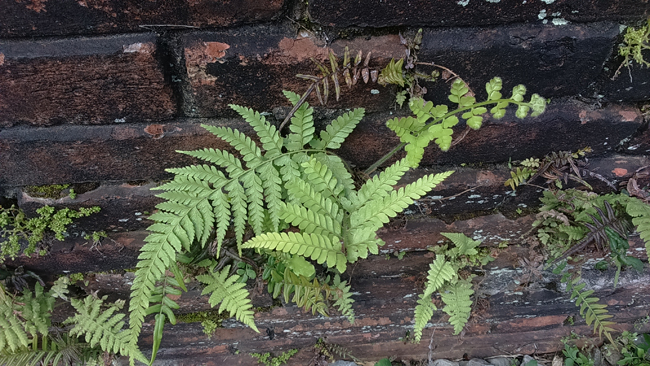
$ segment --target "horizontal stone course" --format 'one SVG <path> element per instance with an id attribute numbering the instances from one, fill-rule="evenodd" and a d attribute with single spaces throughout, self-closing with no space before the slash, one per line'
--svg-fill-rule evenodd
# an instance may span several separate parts
<path id="1" fill-rule="evenodd" d="M 312 82 L 297 78 L 295 74 L 320 75 L 320 71 L 311 58 L 317 59 L 329 68 L 328 50 L 322 42 L 312 37 L 295 36 L 295 32 L 288 28 L 279 27 L 257 26 L 219 32 L 200 32 L 190 34 L 182 38 L 183 58 L 187 81 L 184 85 L 184 113 L 189 116 L 200 117 L 231 116 L 235 113 L 228 108 L 229 104 L 244 105 L 261 112 L 268 112 L 279 106 L 288 106 L 289 104 L 281 90 L 289 90 L 302 94 Z M 393 104 L 395 87 L 384 88 L 373 82 L 365 84 L 361 81 L 350 90 L 341 78 L 341 100 L 336 103 L 333 83 L 330 79 L 330 92 L 328 108 L 346 108 L 362 106 L 369 110 L 386 110 Z M 337 40 L 330 47 L 337 54 L 341 65 L 345 46 L 349 46 L 353 58 L 359 50 L 365 55 L 373 50 L 369 67 L 380 70 L 393 58 L 402 57 L 404 50 L 397 35 L 373 37 L 368 40 Z M 313 104 L 319 104 L 314 92 L 309 100 Z"/>
<path id="2" fill-rule="evenodd" d="M 522 1 L 444 0 L 435 1 L 415 0 L 406 2 L 398 0 L 387 0 L 380 2 L 369 0 L 333 1 L 328 0 L 315 0 L 309 2 L 309 11 L 311 16 L 323 25 L 339 28 L 356 26 L 381 28 L 391 26 L 429 26 L 444 27 L 457 26 L 498 25 L 512 23 L 563 24 L 572 23 L 591 22 L 601 20 L 643 20 L 650 12 L 650 5 L 642 0 L 614 0 L 610 1 L 586 0 Z"/>
<path id="3" fill-rule="evenodd" d="M 44 126 L 59 124 L 97 124 L 169 120 L 176 112 L 176 105 L 171 89 L 165 80 L 164 72 L 160 64 L 156 37 L 150 34 L 109 37 L 33 41 L 0 41 L 0 127 L 19 125 Z"/>
<path id="4" fill-rule="evenodd" d="M 191 164 L 194 160 L 175 151 L 208 147 L 225 149 L 230 146 L 201 127 L 198 122 L 234 128 L 253 136 L 250 126 L 242 119 L 178 119 L 173 122 L 161 124 L 130 124 L 87 126 L 60 126 L 44 128 L 15 127 L 0 131 L 0 169 L 4 172 L 0 178 L 0 187 L 108 181 L 151 180 L 167 179 L 172 176 L 163 169 Z M 480 130 L 471 132 L 459 143 L 444 154 L 433 144 L 426 150 L 422 165 L 504 162 L 542 156 L 553 151 L 576 150 L 590 145 L 594 151 L 592 157 L 614 152 L 620 141 L 633 135 L 644 121 L 637 109 L 613 105 L 602 109 L 593 109 L 585 104 L 572 101 L 558 101 L 550 106 L 545 114 L 535 118 L 517 119 L 510 112 L 501 120 L 486 120 Z M 380 114 L 369 114 L 348 138 L 338 153 L 359 168 L 368 167 L 400 142 L 385 126 L 386 120 L 396 115 Z M 463 126 L 457 126 L 455 137 L 461 133 Z"/>
<path id="5" fill-rule="evenodd" d="M 281 15 L 286 0 L 250 0 L 236 1 L 185 0 L 181 1 L 173 0 L 142 1 L 138 0 L 50 0 L 46 1 L 24 0 L 7 0 L 2 2 L 0 16 L 0 38 L 64 35 L 80 35 L 101 34 L 140 31 L 147 29 L 159 31 L 199 28 L 221 27 L 270 20 Z"/>

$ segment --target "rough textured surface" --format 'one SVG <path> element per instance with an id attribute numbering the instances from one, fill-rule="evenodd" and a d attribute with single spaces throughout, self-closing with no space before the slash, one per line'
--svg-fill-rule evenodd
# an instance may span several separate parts
<path id="1" fill-rule="evenodd" d="M 262 333 L 256 333 L 231 319 L 223 321 L 223 325 L 209 340 L 203 333 L 200 323 L 180 323 L 175 326 L 167 325 L 158 359 L 163 364 L 191 356 L 193 361 L 211 365 L 254 365 L 255 361 L 246 353 L 279 352 L 293 348 L 305 348 L 289 361 L 288 365 L 306 365 L 314 355 L 308 348 L 323 336 L 327 342 L 344 346 L 356 357 L 367 362 L 394 355 L 398 360 L 419 360 L 427 357 L 457 359 L 463 357 L 483 357 L 499 354 L 522 354 L 554 352 L 564 347 L 559 340 L 571 332 L 595 338 L 591 331 L 577 315 L 578 309 L 565 293 L 557 289 L 557 278 L 546 272 L 544 281 L 533 281 L 523 286 L 515 281 L 525 273 L 518 266 L 518 258 L 525 256 L 525 250 L 512 246 L 500 254 L 496 261 L 487 266 L 485 279 L 477 278 L 478 290 L 483 299 L 476 307 L 469 324 L 462 336 L 453 336 L 445 314 L 440 311 L 435 313 L 419 344 L 401 341 L 412 327 L 413 311 L 420 288 L 420 282 L 432 258 L 430 254 L 411 253 L 401 260 L 376 256 L 360 262 L 355 268 L 352 278 L 357 319 L 353 325 L 333 311 L 330 318 L 311 315 L 294 306 L 284 305 L 256 315 L 256 324 Z M 608 307 L 618 330 L 632 329 L 635 322 L 645 316 L 650 306 L 650 295 L 647 284 L 647 275 L 640 275 L 632 271 L 624 271 L 616 291 L 612 291 L 611 282 L 613 273 L 586 270 L 582 273 L 588 284 Z M 92 278 L 86 291 L 127 295 L 131 274 L 122 275 L 98 275 Z M 208 311 L 204 297 L 198 296 L 198 291 L 190 283 L 190 291 L 180 298 L 181 311 Z M 151 342 L 152 322 L 145 324 L 141 347 L 147 350 Z M 570 327 L 563 324 L 570 315 L 574 317 L 575 325 Z M 642 332 L 650 330 L 649 326 L 638 323 Z"/>
<path id="2" fill-rule="evenodd" d="M 585 22 L 599 20 L 642 19 L 650 12 L 650 5 L 642 0 L 619 0 L 606 2 L 594 0 L 572 0 L 512 2 L 501 1 L 449 0 L 432 1 L 418 0 L 406 2 L 395 0 L 388 0 L 380 2 L 369 0 L 335 1 L 323 0 L 309 1 L 309 11 L 313 17 L 324 25 L 338 27 L 358 26 L 363 27 L 412 26 L 469 26 L 529 22 L 564 25 L 568 22 Z"/>
<path id="3" fill-rule="evenodd" d="M 194 161 L 176 150 L 192 150 L 205 147 L 222 148 L 229 146 L 199 126 L 198 122 L 208 122 L 213 125 L 228 126 L 251 134 L 248 124 L 241 120 L 179 120 L 175 123 L 153 124 L 130 124 L 91 126 L 58 126 L 45 129 L 11 128 L 0 131 L 0 151 L 6 159 L 0 160 L 0 168 L 4 173 L 0 178 L 0 186 L 18 186 L 85 182 L 166 179 L 170 177 L 165 168 L 185 166 Z M 489 163 L 540 157 L 553 151 L 572 150 L 591 146 L 595 156 L 611 153 L 623 139 L 633 135 L 642 124 L 642 119 L 637 109 L 615 106 L 595 110 L 585 104 L 569 101 L 551 105 L 541 117 L 519 120 L 509 113 L 501 120 L 487 120 L 479 131 L 471 131 L 460 144 L 443 153 L 434 145 L 426 150 L 423 166 L 436 164 Z M 375 114 L 365 118 L 347 140 L 340 151 L 341 156 L 360 168 L 367 167 L 399 143 L 385 126 L 385 121 L 393 116 L 386 114 Z"/>
<path id="4" fill-rule="evenodd" d="M 267 21 L 279 15 L 285 2 L 284 0 L 255 0 L 231 1 L 185 0 L 181 1 L 171 0 L 143 1 L 135 0 L 2 0 L 1 5 L 3 10 L 0 14 L 0 38 L 62 35 L 115 33 L 148 30 L 163 31 L 177 29 L 230 26 L 260 21 Z"/>
<path id="5" fill-rule="evenodd" d="M 309 86 L 311 82 L 294 77 L 298 74 L 320 75 L 317 67 L 309 58 L 315 58 L 328 65 L 325 61 L 329 50 L 319 41 L 310 37 L 296 37 L 288 28 L 259 26 L 243 28 L 235 31 L 194 33 L 184 38 L 183 42 L 186 77 L 184 100 L 184 112 L 188 115 L 198 117 L 209 117 L 235 114 L 228 108 L 228 104 L 244 105 L 261 112 L 270 111 L 275 107 L 289 105 L 281 90 L 291 90 L 302 94 Z M 360 82 L 351 90 L 342 85 L 342 97 L 339 102 L 335 102 L 333 86 L 330 86 L 329 108 L 345 108 L 362 105 L 368 110 L 384 110 L 393 103 L 394 96 L 393 89 L 381 87 L 375 83 L 364 84 Z M 379 69 L 387 64 L 392 57 L 399 58 L 404 52 L 396 35 L 386 36 L 372 37 L 367 40 L 337 41 L 330 47 L 342 59 L 344 47 L 348 45 L 354 56 L 359 49 L 365 54 L 372 49 L 373 55 L 370 67 Z M 309 101 L 313 104 L 318 104 L 315 94 Z M 378 94 L 370 93 L 372 89 L 381 90 Z"/>
<path id="6" fill-rule="evenodd" d="M 42 41 L 0 42 L 0 54 L 4 55 L 0 67 L 0 128 L 21 124 L 40 126 L 59 124 L 89 124 L 158 121 L 170 119 L 175 113 L 175 105 L 170 88 L 167 84 L 157 58 L 156 38 L 149 35 L 128 36 Z"/>
<path id="7" fill-rule="evenodd" d="M 149 179 L 168 179 L 171 175 L 165 172 L 165 168 L 185 166 L 193 162 L 187 155 L 176 153 L 176 150 L 192 150 L 205 147 L 224 148 L 226 144 L 215 137 L 197 124 L 190 121 L 179 121 L 179 123 L 130 125 L 132 124 L 93 126 L 59 126 L 42 129 L 13 128 L 0 131 L 0 151 L 6 159 L 0 159 L 0 169 L 5 172 L 0 179 L 0 185 L 18 186 L 81 182 L 144 180 Z M 223 124 L 249 132 L 246 125 L 240 121 L 229 121 L 223 120 L 216 125 Z"/>
<path id="8" fill-rule="evenodd" d="M 619 31 L 618 23 L 592 23 L 584 25 L 569 25 L 560 27 L 548 25 L 507 26 L 496 28 L 463 28 L 431 29 L 424 32 L 419 60 L 423 62 L 432 62 L 449 67 L 466 81 L 479 97 L 485 94 L 484 84 L 495 76 L 502 76 L 504 95 L 508 96 L 513 86 L 523 83 L 531 93 L 537 93 L 547 98 L 578 94 L 584 90 L 600 73 L 604 63 L 610 56 Z M 432 94 L 437 89 L 426 84 Z M 429 68 L 423 66 L 422 70 L 426 72 Z"/>

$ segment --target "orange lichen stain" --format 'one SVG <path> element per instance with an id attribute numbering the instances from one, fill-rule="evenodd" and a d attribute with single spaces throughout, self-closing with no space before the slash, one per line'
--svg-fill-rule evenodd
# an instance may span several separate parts
<path id="1" fill-rule="evenodd" d="M 4 64 L 5 56 L 3 53 L 0 53 L 0 66 L 2 66 Z"/>
<path id="2" fill-rule="evenodd" d="M 288 314 L 288 311 L 284 308 L 283 308 L 277 307 L 279 308 L 275 308 L 272 310 L 272 314 L 276 316 L 283 316 Z"/>
<path id="3" fill-rule="evenodd" d="M 493 172 L 479 172 L 477 175 L 476 181 L 481 185 L 488 186 L 493 184 L 493 183 L 498 181 L 497 177 L 496 176 Z"/>
<path id="4" fill-rule="evenodd" d="M 579 116 L 581 124 L 585 124 L 590 120 L 587 117 L 587 112 L 585 110 L 581 110 L 583 111 L 580 111 Z"/>
<path id="5" fill-rule="evenodd" d="M 285 37 L 278 43 L 279 50 L 273 53 L 270 57 L 265 60 L 266 63 L 273 64 L 292 63 L 296 61 L 300 62 L 312 58 L 323 60 L 327 57 L 329 49 L 316 45 L 313 39 L 308 37 L 304 38 L 299 37 L 295 39 Z"/>
<path id="6" fill-rule="evenodd" d="M 619 111 L 619 115 L 622 117 L 622 121 L 629 122 L 631 122 L 637 119 L 638 115 L 635 111 L 627 110 L 623 110 L 625 111 Z"/>
<path id="7" fill-rule="evenodd" d="M 123 53 L 139 53 L 152 54 L 154 50 L 154 44 L 150 42 L 146 42 L 148 43 L 136 43 L 128 45 L 123 45 Z"/>
<path id="8" fill-rule="evenodd" d="M 218 42 L 203 42 L 191 47 L 185 48 L 185 53 L 186 65 L 188 76 L 193 84 L 198 85 L 209 85 L 214 83 L 217 79 L 215 76 L 207 74 L 206 69 L 208 64 L 217 62 L 226 55 L 226 50 L 230 48 L 229 44 Z"/>
<path id="9" fill-rule="evenodd" d="M 615 169 L 611 171 L 618 177 L 622 177 L 626 175 L 628 173 L 627 169 L 621 168 L 615 168 Z"/>
<path id="10" fill-rule="evenodd" d="M 144 128 L 144 132 L 150 135 L 155 139 L 159 139 L 163 137 L 165 132 L 164 130 L 164 126 L 159 124 L 151 124 Z"/>

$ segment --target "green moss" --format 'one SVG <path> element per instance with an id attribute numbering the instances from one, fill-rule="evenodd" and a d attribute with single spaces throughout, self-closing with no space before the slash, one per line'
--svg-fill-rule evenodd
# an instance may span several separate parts
<path id="1" fill-rule="evenodd" d="M 62 185 L 55 185 L 33 186 L 29 186 L 25 187 L 25 191 L 31 196 L 43 198 L 48 198 L 57 199 L 66 195 L 61 193 L 65 190 L 69 188 L 69 184 L 64 184 Z"/>
<path id="2" fill-rule="evenodd" d="M 177 321 L 185 323 L 194 323 L 210 321 L 216 324 L 216 327 L 221 327 L 222 320 L 230 318 L 226 313 L 222 314 L 217 310 L 213 310 L 211 311 L 202 311 L 190 313 L 182 314 L 176 314 Z"/>

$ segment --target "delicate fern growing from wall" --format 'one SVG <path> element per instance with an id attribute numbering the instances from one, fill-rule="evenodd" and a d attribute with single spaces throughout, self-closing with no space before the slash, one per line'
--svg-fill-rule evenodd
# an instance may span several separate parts
<path id="1" fill-rule="evenodd" d="M 372 165 L 366 172 L 372 172 L 395 153 L 403 148 L 407 153 L 407 161 L 411 167 L 417 167 L 422 159 L 425 149 L 432 141 L 436 143 L 442 151 L 448 151 L 452 144 L 453 127 L 460 122 L 459 115 L 469 127 L 476 130 L 481 127 L 484 115 L 488 113 L 487 106 L 493 106 L 489 111 L 493 118 L 498 119 L 505 116 L 506 108 L 510 103 L 518 106 L 515 115 L 519 118 L 524 118 L 529 115 L 534 117 L 543 113 L 546 106 L 546 100 L 538 95 L 533 93 L 529 102 L 523 102 L 526 90 L 522 84 L 514 87 L 510 98 L 503 98 L 501 91 L 502 87 L 502 79 L 496 77 L 486 84 L 487 100 L 477 103 L 475 97 L 470 95 L 468 86 L 461 79 L 456 79 L 452 85 L 449 100 L 457 105 L 456 109 L 450 110 L 446 104 L 435 105 L 420 98 L 412 98 L 408 105 L 415 116 L 390 119 L 386 125 L 397 134 L 401 142 L 395 149 Z"/>
<path id="2" fill-rule="evenodd" d="M 436 249 L 437 253 L 435 260 L 430 264 L 430 268 L 427 274 L 427 280 L 424 291 L 418 298 L 415 313 L 413 342 L 420 342 L 423 330 L 437 309 L 432 300 L 432 295 L 438 291 L 445 306 L 442 310 L 450 316 L 449 321 L 454 327 L 454 334 L 458 334 L 462 331 L 470 316 L 472 302 L 471 297 L 474 292 L 471 281 L 473 277 L 461 278 L 457 273 L 470 262 L 466 258 L 479 254 L 476 248 L 480 245 L 480 241 L 472 240 L 463 234 L 455 233 L 440 233 L 452 241 L 454 247 L 447 250 L 446 247 Z"/>
<path id="3" fill-rule="evenodd" d="M 397 190 L 392 188 L 406 172 L 420 162 L 422 149 L 432 140 L 440 141 L 442 148 L 451 142 L 451 122 L 459 114 L 476 129 L 480 126 L 485 105 L 494 105 L 492 114 L 502 116 L 508 103 L 518 104 L 517 116 L 537 115 L 543 111 L 546 101 L 535 94 L 529 103 L 523 101 L 524 87 L 516 87 L 512 99 L 501 99 L 499 78 L 488 83 L 489 101 L 476 103 L 462 82 L 453 84 L 451 99 L 460 105 L 458 109 L 435 116 L 430 113 L 433 106 L 414 100 L 417 125 L 409 126 L 396 122 L 394 129 L 402 128 L 400 136 L 405 142 L 386 156 L 379 164 L 383 163 L 408 143 L 418 149 L 407 148 L 407 157 L 386 168 L 357 189 L 346 164 L 332 150 L 338 149 L 364 116 L 362 107 L 352 110 L 335 119 L 317 135 L 313 119 L 313 110 L 305 101 L 310 91 L 302 96 L 292 92 L 283 92 L 294 106 L 288 117 L 290 121 L 288 136 L 284 136 L 259 113 L 245 107 L 231 105 L 253 128 L 259 141 L 229 127 L 202 126 L 230 145 L 237 155 L 228 151 L 209 148 L 181 152 L 204 162 L 200 164 L 166 170 L 176 177 L 156 189 L 165 191 L 157 196 L 165 200 L 149 218 L 154 221 L 140 254 L 130 300 L 129 347 L 135 347 L 146 315 L 155 314 L 152 363 L 167 319 L 173 323 L 173 309 L 178 306 L 166 294 L 179 294 L 185 280 L 175 264 L 178 259 L 184 262 L 201 261 L 195 254 L 210 247 L 214 257 L 200 263 L 210 270 L 197 278 L 207 286 L 202 294 L 210 296 L 210 303 L 256 330 L 247 290 L 221 264 L 226 263 L 219 259 L 228 229 L 234 233 L 234 250 L 226 253 L 242 260 L 245 253 L 270 258 L 262 274 L 274 298 L 281 295 L 309 311 L 327 314 L 332 304 L 352 323 L 354 318 L 350 285 L 340 277 L 350 264 L 377 252 L 383 241 L 377 237 L 377 231 L 387 222 L 446 178 L 451 172 L 426 176 Z M 461 327 L 467 316 L 463 299 L 468 297 L 466 278 L 449 283 L 449 306 L 444 309 L 452 316 L 455 327 Z M 330 78 L 339 94 L 339 76 L 335 58 L 331 58 L 332 72 L 323 71 L 324 77 L 307 78 L 313 81 L 312 88 L 328 88 Z M 354 69 L 359 63 L 357 58 L 355 66 L 343 67 L 343 80 L 354 82 L 357 72 L 363 77 L 368 68 Z M 314 263 L 326 268 L 317 274 Z M 254 236 L 245 241 L 248 232 Z"/>

